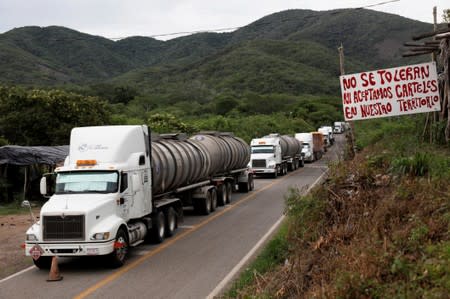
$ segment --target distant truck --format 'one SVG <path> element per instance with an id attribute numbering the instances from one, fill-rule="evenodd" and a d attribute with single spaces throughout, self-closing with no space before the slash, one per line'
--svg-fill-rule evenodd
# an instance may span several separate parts
<path id="1" fill-rule="evenodd" d="M 255 174 L 263 175 L 266 174 L 270 175 L 276 178 L 279 175 L 285 175 L 288 171 L 292 171 L 304 166 L 304 160 L 301 151 L 301 143 L 293 137 L 285 135 L 281 136 L 276 133 L 251 140 L 251 157 L 249 166 L 250 166 Z"/>
<path id="2" fill-rule="evenodd" d="M 305 161 L 312 162 L 321 159 L 324 153 L 323 134 L 316 132 L 312 132 L 308 133 L 296 133 L 295 136 L 296 139 L 302 142 L 302 152 Z"/>
<path id="3" fill-rule="evenodd" d="M 74 128 L 71 133 L 69 155 L 66 159 L 63 166 L 56 168 L 56 181 L 55 192 L 40 210 L 40 220 L 32 225 L 26 232 L 25 254 L 32 257 L 36 266 L 40 268 L 50 268 L 52 256 L 107 256 L 110 266 L 118 267 L 124 264 L 129 249 L 149 239 L 157 243 L 162 242 L 164 238 L 172 236 L 178 224 L 183 218 L 183 206 L 190 205 L 201 214 L 208 214 L 215 210 L 217 204 L 224 205 L 230 202 L 232 192 L 236 187 L 243 192 L 248 192 L 254 188 L 252 173 L 247 167 L 250 157 L 250 147 L 242 140 L 228 133 L 207 132 L 198 134 L 188 139 L 182 134 L 170 134 L 151 137 L 147 126 L 106 126 Z M 48 194 L 48 175 L 41 179 L 41 194 Z"/>
<path id="4" fill-rule="evenodd" d="M 333 132 L 337 134 L 340 134 L 345 132 L 345 122 L 334 122 L 334 127 Z"/>
<path id="5" fill-rule="evenodd" d="M 334 141 L 333 130 L 331 126 L 323 126 L 319 128 L 318 131 L 319 132 L 323 134 L 325 138 L 325 146 L 328 147 L 332 146 L 334 143 Z"/>

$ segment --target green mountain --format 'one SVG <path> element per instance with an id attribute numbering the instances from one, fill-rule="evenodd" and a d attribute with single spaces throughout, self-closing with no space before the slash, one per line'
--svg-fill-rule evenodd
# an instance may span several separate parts
<path id="1" fill-rule="evenodd" d="M 429 31 L 431 25 L 397 16 L 365 9 L 327 11 L 289 10 L 269 15 L 231 33 L 200 33 L 165 41 L 144 37 L 132 37 L 117 41 L 81 33 L 64 27 L 29 27 L 17 28 L 0 35 L 0 83 L 34 85 L 90 84 L 108 81 L 119 83 L 124 82 L 144 87 L 153 92 L 157 89 L 159 93 L 167 93 L 171 88 L 196 84 L 210 91 L 229 89 L 238 91 L 249 90 L 265 93 L 275 92 L 300 93 L 328 92 L 337 87 L 338 64 L 336 47 L 342 42 L 345 47 L 347 72 L 364 70 L 368 68 L 393 66 L 408 63 L 400 58 L 401 44 L 406 41 L 415 33 Z"/>

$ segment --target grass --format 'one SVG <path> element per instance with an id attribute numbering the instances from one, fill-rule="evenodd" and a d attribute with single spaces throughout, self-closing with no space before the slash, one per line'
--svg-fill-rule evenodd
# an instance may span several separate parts
<path id="1" fill-rule="evenodd" d="M 361 150 L 352 161 L 341 162 L 337 165 L 331 166 L 329 178 L 324 185 L 317 188 L 309 195 L 303 196 L 297 191 L 292 191 L 286 200 L 288 217 L 287 240 L 288 255 L 283 262 L 274 265 L 263 274 L 258 275 L 230 297 L 250 298 L 447 298 L 450 293 L 450 192 L 450 151 L 448 146 L 422 143 L 419 116 L 399 119 L 370 122 L 357 126 L 357 139 Z"/>
<path id="2" fill-rule="evenodd" d="M 22 208 L 20 204 L 21 203 L 15 202 L 11 202 L 13 203 L 9 203 L 0 205 L 0 215 L 20 214 L 26 213 L 29 212 L 28 208 Z"/>
<path id="3" fill-rule="evenodd" d="M 240 297 L 240 292 L 248 286 L 256 283 L 257 279 L 274 267 L 284 262 L 288 254 L 287 230 L 288 226 L 286 222 L 284 222 L 274 237 L 251 264 L 242 272 L 237 280 L 233 284 L 231 288 L 224 296 L 226 298 L 235 298 Z"/>
<path id="4" fill-rule="evenodd" d="M 8 203 L 4 203 L 0 205 L 0 216 L 4 215 L 21 214 L 25 214 L 29 213 L 29 208 L 23 207 L 21 206 L 21 202 L 20 202 L 14 201 L 16 202 Z M 38 212 L 40 208 L 43 203 L 38 201 L 31 202 L 34 214 L 37 210 Z"/>

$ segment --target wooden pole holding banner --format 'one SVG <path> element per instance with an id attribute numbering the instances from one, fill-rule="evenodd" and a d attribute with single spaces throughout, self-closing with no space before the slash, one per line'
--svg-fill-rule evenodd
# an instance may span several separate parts
<path id="1" fill-rule="evenodd" d="M 349 137 L 350 141 L 349 150 L 349 154 L 350 158 L 353 158 L 355 156 L 354 135 L 354 124 L 352 121 L 348 121 L 350 125 L 350 132 Z M 338 46 L 339 57 L 340 65 L 340 72 L 341 76 L 344 75 L 345 75 L 344 62 L 344 48 L 342 42 L 339 48 Z"/>

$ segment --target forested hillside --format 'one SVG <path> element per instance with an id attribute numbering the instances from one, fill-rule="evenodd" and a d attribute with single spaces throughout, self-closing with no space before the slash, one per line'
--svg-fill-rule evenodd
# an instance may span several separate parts
<path id="1" fill-rule="evenodd" d="M 386 67 L 414 62 L 398 59 L 402 43 L 410 39 L 411 35 L 429 30 L 430 25 L 394 15 L 362 9 L 328 11 L 290 10 L 272 14 L 230 33 L 200 33 L 165 41 L 144 37 L 132 37 L 117 41 L 82 33 L 63 27 L 29 27 L 17 28 L 0 35 L 0 84 L 4 86 L 0 107 L 0 136 L 4 143 L 32 144 L 64 144 L 72 126 L 90 124 L 73 117 L 65 117 L 64 110 L 52 109 L 54 119 L 60 119 L 64 124 L 55 138 L 34 138 L 32 125 L 20 138 L 6 124 L 21 121 L 23 115 L 35 115 L 39 105 L 54 105 L 56 94 L 67 98 L 92 98 L 103 103 L 97 112 L 104 116 L 98 123 L 121 124 L 149 124 L 155 132 L 180 131 L 191 132 L 202 129 L 232 131 L 249 141 L 256 134 L 266 134 L 271 132 L 292 133 L 315 128 L 343 118 L 340 100 L 338 47 L 342 41 L 346 54 L 345 65 L 347 74 L 376 67 Z M 48 127 L 43 130 L 52 131 L 54 123 L 35 119 Z M 38 103 L 30 98 L 37 95 L 42 100 Z M 31 104 L 14 106 L 20 100 Z M 11 114 L 15 109 L 19 113 Z"/>
<path id="2" fill-rule="evenodd" d="M 237 74 L 246 77 L 245 87 L 249 84 L 249 89 L 256 89 L 260 87 L 251 83 L 261 81 L 260 74 L 277 77 L 279 71 L 283 71 L 285 64 L 291 64 L 301 72 L 317 74 L 330 72 L 330 64 L 326 61 L 336 61 L 336 47 L 342 42 L 347 50 L 348 62 L 361 66 L 349 69 L 360 70 L 362 66 L 388 66 L 399 63 L 399 55 L 402 42 L 408 40 L 412 34 L 428 30 L 431 25 L 397 16 L 369 10 L 336 10 L 330 11 L 290 10 L 273 14 L 260 19 L 232 33 L 200 33 L 165 41 L 161 41 L 146 37 L 130 37 L 116 42 L 102 37 L 85 34 L 66 28 L 53 26 L 44 28 L 36 27 L 17 28 L 0 35 L 0 82 L 11 84 L 44 85 L 76 84 L 80 85 L 104 81 L 137 69 L 130 76 L 139 82 L 146 79 L 149 71 L 144 67 L 172 66 L 171 70 L 184 80 L 191 80 L 192 76 L 204 70 L 220 70 L 224 72 L 214 72 L 215 81 L 229 81 L 228 74 L 244 67 L 244 74 Z M 274 52 L 284 56 L 284 64 L 268 59 L 265 64 L 270 64 L 272 69 L 268 70 L 263 66 L 260 72 L 245 73 L 245 67 L 249 64 L 260 63 L 265 57 L 254 57 L 262 53 L 266 55 L 268 46 Z M 307 64 L 311 56 L 317 63 L 317 57 L 326 62 L 302 69 L 300 64 Z M 234 57 L 229 64 L 216 66 L 217 63 L 228 59 L 229 55 L 240 56 L 239 61 Z M 293 54 L 302 47 L 303 56 Z M 180 66 L 188 67 L 187 71 L 179 70 Z M 208 71 L 200 75 L 209 76 Z M 226 82 L 223 87 L 230 87 Z M 249 56 L 256 59 L 247 60 Z M 235 87 L 231 82 L 231 89 Z"/>

